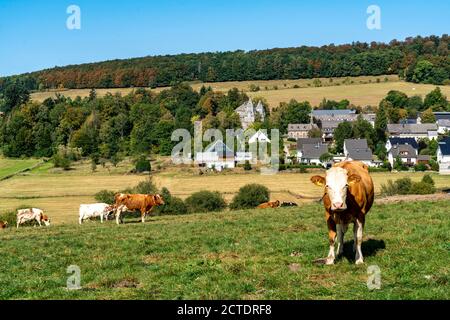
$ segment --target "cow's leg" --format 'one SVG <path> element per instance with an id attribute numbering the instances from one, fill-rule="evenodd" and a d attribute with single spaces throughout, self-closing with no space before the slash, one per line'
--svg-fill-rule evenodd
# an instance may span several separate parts
<path id="1" fill-rule="evenodd" d="M 141 209 L 141 222 L 144 223 L 145 223 L 145 217 L 146 213 L 145 208 L 143 209 Z"/>
<path id="2" fill-rule="evenodd" d="M 338 247 L 337 252 L 337 256 L 339 256 L 343 254 L 344 248 L 344 236 L 348 228 L 348 224 L 342 224 L 342 223 L 336 225 L 337 235 L 337 243 Z"/>
<path id="3" fill-rule="evenodd" d="M 116 224 L 119 225 L 121 220 L 121 208 L 118 208 L 116 211 Z"/>
<path id="4" fill-rule="evenodd" d="M 100 215 L 100 218 L 102 224 L 103 222 L 103 213 L 104 215 L 103 211 Z"/>
<path id="5" fill-rule="evenodd" d="M 334 264 L 335 256 L 335 245 L 337 232 L 336 231 L 336 225 L 334 221 L 330 218 L 329 218 L 327 222 L 328 226 L 329 246 L 329 251 L 325 264 L 330 265 Z"/>
<path id="6" fill-rule="evenodd" d="M 356 245 L 356 249 L 355 262 L 357 264 L 362 264 L 364 263 L 363 258 L 361 247 L 363 238 L 363 232 L 364 222 L 363 222 L 358 219 L 356 219 L 354 226 L 354 233 L 355 237 L 354 241 Z"/>

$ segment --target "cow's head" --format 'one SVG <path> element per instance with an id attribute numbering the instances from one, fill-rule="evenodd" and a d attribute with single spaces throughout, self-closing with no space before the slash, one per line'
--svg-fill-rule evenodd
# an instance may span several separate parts
<path id="1" fill-rule="evenodd" d="M 43 214 L 41 214 L 41 223 L 42 221 L 45 225 L 46 226 L 50 226 L 50 220 L 48 216 Z"/>
<path id="2" fill-rule="evenodd" d="M 327 171 L 326 177 L 318 176 L 314 176 L 310 179 L 315 185 L 320 186 L 325 186 L 325 193 L 328 195 L 331 202 L 331 211 L 342 211 L 347 209 L 347 202 L 346 204 L 348 187 L 360 181 L 361 179 L 360 175 L 353 174 L 349 176 L 347 170 L 339 167 L 333 167 Z"/>
<path id="3" fill-rule="evenodd" d="M 160 194 L 156 194 L 155 196 L 154 194 L 155 204 L 158 205 L 164 205 L 165 203 L 163 198 Z"/>

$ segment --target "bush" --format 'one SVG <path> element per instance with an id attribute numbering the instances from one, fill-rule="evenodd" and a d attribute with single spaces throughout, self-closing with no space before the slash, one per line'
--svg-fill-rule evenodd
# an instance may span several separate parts
<path id="1" fill-rule="evenodd" d="M 414 166 L 415 171 L 420 171 L 422 172 L 427 170 L 427 168 L 425 164 L 421 163 Z"/>
<path id="2" fill-rule="evenodd" d="M 405 178 L 399 179 L 394 182 L 392 180 L 388 180 L 387 184 L 382 184 L 381 189 L 381 194 L 384 196 L 402 195 L 413 194 L 432 194 L 436 192 L 436 189 L 434 185 L 434 182 L 430 175 L 426 174 L 423 178 L 421 182 L 412 182 L 410 178 Z"/>
<path id="3" fill-rule="evenodd" d="M 436 192 L 434 185 L 423 181 L 419 182 L 417 182 L 413 183 L 410 190 L 410 194 L 419 194 L 417 195 L 426 194 L 432 194 Z"/>
<path id="4" fill-rule="evenodd" d="M 8 227 L 12 227 L 16 225 L 17 221 L 17 211 L 7 211 L 0 215 L 0 221 L 5 222 L 5 221 L 8 222 Z"/>
<path id="5" fill-rule="evenodd" d="M 422 179 L 422 182 L 429 184 L 433 186 L 435 186 L 435 183 L 430 174 L 425 174 Z"/>
<path id="6" fill-rule="evenodd" d="M 205 212 L 220 211 L 227 207 L 222 195 L 218 192 L 204 191 L 200 191 L 193 194 L 186 199 L 185 202 L 190 213 L 191 212 Z"/>
<path id="7" fill-rule="evenodd" d="M 243 209 L 254 208 L 260 204 L 269 201 L 270 195 L 268 188 L 262 185 L 256 184 L 249 184 L 240 188 L 238 194 L 234 197 L 230 206 L 231 209 Z"/>
<path id="8" fill-rule="evenodd" d="M 107 190 L 101 190 L 101 191 L 95 194 L 95 200 L 99 202 L 100 203 L 114 204 L 115 201 L 114 196 L 115 196 L 115 192 Z"/>
<path id="9" fill-rule="evenodd" d="M 168 189 L 164 187 L 161 191 L 161 194 L 164 200 L 165 204 L 165 205 L 157 207 L 155 210 L 155 214 L 162 215 L 179 215 L 186 214 L 188 213 L 188 209 L 186 205 L 182 199 L 175 197 L 173 197 Z"/>
<path id="10" fill-rule="evenodd" d="M 404 178 L 403 178 L 396 180 L 396 182 L 398 194 L 402 195 L 406 195 L 409 194 L 412 186 L 412 181 L 410 178 L 406 177 Z"/>
<path id="11" fill-rule="evenodd" d="M 61 145 L 57 146 L 57 150 L 52 158 L 55 167 L 62 168 L 65 170 L 69 170 L 72 162 L 77 161 L 81 159 L 82 150 L 79 148 L 72 148 L 67 146 Z"/>
<path id="12" fill-rule="evenodd" d="M 136 172 L 140 173 L 143 172 L 150 172 L 151 170 L 151 166 L 150 161 L 144 156 L 142 156 L 137 159 L 135 164 Z"/>
<path id="13" fill-rule="evenodd" d="M 72 162 L 70 159 L 64 156 L 59 154 L 55 154 L 52 158 L 52 160 L 54 164 L 54 166 L 58 168 L 62 168 L 65 170 L 69 170 Z"/>
<path id="14" fill-rule="evenodd" d="M 153 194 L 158 193 L 158 189 L 153 182 L 152 178 L 151 177 L 143 181 L 142 181 L 132 189 L 132 193 L 141 194 Z"/>
<path id="15" fill-rule="evenodd" d="M 381 187 L 381 195 L 384 196 L 390 196 L 397 195 L 398 193 L 398 189 L 396 184 L 390 179 L 387 182 L 387 184 L 382 184 Z"/>
<path id="16" fill-rule="evenodd" d="M 244 165 L 244 169 L 245 171 L 249 171 L 253 169 L 252 168 L 250 162 L 247 160 L 246 160 Z"/>

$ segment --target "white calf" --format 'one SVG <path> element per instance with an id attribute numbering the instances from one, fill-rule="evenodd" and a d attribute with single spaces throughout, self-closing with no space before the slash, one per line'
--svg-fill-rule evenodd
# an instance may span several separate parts
<path id="1" fill-rule="evenodd" d="M 98 203 L 94 204 L 81 204 L 79 210 L 79 224 L 82 224 L 83 220 L 85 220 L 94 217 L 100 217 L 102 224 L 104 218 L 107 219 L 109 214 L 109 213 L 113 211 L 113 206 L 109 205 L 105 203 Z"/>

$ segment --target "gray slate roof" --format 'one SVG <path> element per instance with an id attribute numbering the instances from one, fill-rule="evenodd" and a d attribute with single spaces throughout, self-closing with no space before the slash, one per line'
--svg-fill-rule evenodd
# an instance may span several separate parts
<path id="1" fill-rule="evenodd" d="M 303 150 L 302 158 L 307 159 L 318 159 L 324 154 L 328 152 L 328 146 L 325 144 L 307 144 L 303 145 Z"/>
<path id="2" fill-rule="evenodd" d="M 418 149 L 419 147 L 418 143 L 417 142 L 414 138 L 406 138 L 394 137 L 390 137 L 389 140 L 392 146 L 394 145 L 401 144 L 407 144 L 411 145 L 414 149 Z"/>
<path id="3" fill-rule="evenodd" d="M 309 144 L 315 144 L 315 145 L 323 143 L 321 138 L 300 138 L 298 139 L 297 140 L 297 150 L 302 150 L 303 146 Z"/>
<path id="4" fill-rule="evenodd" d="M 441 151 L 443 155 L 450 155 L 450 137 L 446 137 L 441 141 L 439 143 L 439 148 Z"/>
<path id="5" fill-rule="evenodd" d="M 342 115 L 355 114 L 356 112 L 357 111 L 348 109 L 340 110 L 328 110 L 316 109 L 312 111 L 312 115 L 314 116 L 331 115 Z"/>
<path id="6" fill-rule="evenodd" d="M 435 117 L 437 121 L 445 119 L 450 120 L 450 112 L 434 112 Z"/>
<path id="7" fill-rule="evenodd" d="M 354 160 L 372 160 L 373 157 L 371 149 L 368 147 L 367 140 L 365 139 L 346 139 L 344 142 L 346 148 L 348 153 L 348 157 Z"/>
<path id="8" fill-rule="evenodd" d="M 417 156 L 417 151 L 410 145 L 394 145 L 390 151 L 395 159 L 397 157 L 404 158 L 416 158 Z"/>
<path id="9" fill-rule="evenodd" d="M 387 130 L 392 134 L 427 134 L 429 130 L 430 131 L 437 131 L 437 125 L 434 123 L 430 124 L 388 124 L 387 126 Z"/>

